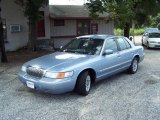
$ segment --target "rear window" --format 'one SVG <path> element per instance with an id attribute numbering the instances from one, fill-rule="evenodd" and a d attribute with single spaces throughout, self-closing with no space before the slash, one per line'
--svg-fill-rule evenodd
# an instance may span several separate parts
<path id="1" fill-rule="evenodd" d="M 160 38 L 160 33 L 149 33 L 149 38 Z"/>

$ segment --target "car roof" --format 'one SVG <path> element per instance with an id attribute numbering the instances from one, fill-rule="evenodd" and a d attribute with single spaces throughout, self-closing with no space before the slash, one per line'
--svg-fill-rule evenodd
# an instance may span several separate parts
<path id="1" fill-rule="evenodd" d="M 148 33 L 160 33 L 159 29 L 158 31 L 148 31 Z"/>
<path id="2" fill-rule="evenodd" d="M 97 39 L 95 38 L 99 39 L 103 39 L 115 37 L 119 37 L 115 35 L 99 34 L 95 34 L 93 35 L 87 35 L 76 37 L 79 38 L 92 38 Z"/>

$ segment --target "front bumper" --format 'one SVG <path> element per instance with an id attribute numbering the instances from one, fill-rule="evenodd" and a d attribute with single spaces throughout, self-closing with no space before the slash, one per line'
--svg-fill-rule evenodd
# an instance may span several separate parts
<path id="1" fill-rule="evenodd" d="M 33 77 L 28 75 L 24 72 L 20 71 L 18 75 L 19 80 L 25 85 L 27 86 L 27 82 L 33 83 L 34 87 L 34 89 L 46 92 L 55 94 L 59 94 L 67 92 L 74 90 L 76 82 L 76 77 L 71 77 L 63 79 L 56 79 L 48 78 L 44 77 L 40 78 Z"/>
<path id="2" fill-rule="evenodd" d="M 152 48 L 160 48 L 160 43 L 159 42 L 157 43 L 153 43 L 149 42 L 149 47 Z"/>

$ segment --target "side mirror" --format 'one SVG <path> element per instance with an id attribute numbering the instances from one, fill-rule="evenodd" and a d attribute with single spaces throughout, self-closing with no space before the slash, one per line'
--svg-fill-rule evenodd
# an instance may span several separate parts
<path id="1" fill-rule="evenodd" d="M 105 50 L 103 54 L 103 56 L 113 54 L 113 50 L 107 49 L 109 50 Z"/>

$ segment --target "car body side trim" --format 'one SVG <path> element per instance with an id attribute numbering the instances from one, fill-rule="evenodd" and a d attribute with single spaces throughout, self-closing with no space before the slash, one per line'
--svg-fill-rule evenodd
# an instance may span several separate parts
<path id="1" fill-rule="evenodd" d="M 131 60 L 124 62 L 113 66 L 111 67 L 110 67 L 100 70 L 100 72 L 107 71 L 105 70 L 111 69 L 115 67 L 120 66 L 127 63 L 131 62 Z"/>

